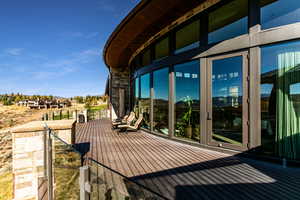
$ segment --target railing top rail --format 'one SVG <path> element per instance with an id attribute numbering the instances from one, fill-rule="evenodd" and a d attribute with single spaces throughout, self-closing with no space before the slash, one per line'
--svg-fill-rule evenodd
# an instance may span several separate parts
<path id="1" fill-rule="evenodd" d="M 56 139 L 63 143 L 65 145 L 69 147 L 75 152 L 81 155 L 82 157 L 82 153 L 75 148 L 74 147 L 73 145 L 67 143 L 55 134 L 55 133 L 51 128 L 47 128 L 49 131 L 50 135 L 54 137 Z"/>

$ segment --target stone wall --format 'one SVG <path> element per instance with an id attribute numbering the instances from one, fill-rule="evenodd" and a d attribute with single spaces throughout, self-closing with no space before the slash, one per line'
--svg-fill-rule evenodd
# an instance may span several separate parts
<path id="1" fill-rule="evenodd" d="M 130 106 L 130 80 L 129 71 L 122 71 L 114 69 L 111 69 L 110 78 L 110 102 L 112 107 L 112 111 L 114 111 L 119 118 L 123 115 L 129 110 Z M 120 99 L 120 90 L 124 88 L 124 99 Z M 123 113 L 120 113 L 122 109 L 121 110 L 120 102 L 124 102 L 124 108 Z"/>
<path id="2" fill-rule="evenodd" d="M 16 127 L 12 129 L 13 164 L 12 168 L 14 180 L 14 200 L 25 200 L 38 199 L 38 191 L 39 181 L 41 177 L 44 177 L 44 140 L 43 142 L 44 127 L 46 122 L 48 127 L 55 131 L 59 137 L 60 137 L 67 143 L 74 143 L 75 139 L 75 120 L 57 120 L 55 121 L 36 121 Z"/>

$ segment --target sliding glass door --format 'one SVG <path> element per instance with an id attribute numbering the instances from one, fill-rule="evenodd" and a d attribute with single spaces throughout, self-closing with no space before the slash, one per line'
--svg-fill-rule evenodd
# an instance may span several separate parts
<path id="1" fill-rule="evenodd" d="M 247 80 L 248 74 L 247 53 L 245 52 L 209 58 L 208 67 L 208 111 L 207 115 L 208 127 L 208 144 L 216 146 L 242 150 L 247 148 L 248 138 L 248 128 L 247 124 L 248 118 L 248 87 Z"/>
<path id="2" fill-rule="evenodd" d="M 148 129 L 150 129 L 150 90 L 150 73 L 143 75 L 140 78 L 140 84 L 141 92 L 139 100 L 139 112 L 140 116 L 142 113 L 143 117 L 143 120 L 142 127 Z"/>
<path id="3" fill-rule="evenodd" d="M 169 69 L 167 66 L 166 68 L 160 69 L 153 72 L 153 88 L 154 92 L 153 97 L 153 130 L 156 132 L 161 133 L 167 135 L 169 134 L 168 125 L 168 119 L 169 89 Z"/>

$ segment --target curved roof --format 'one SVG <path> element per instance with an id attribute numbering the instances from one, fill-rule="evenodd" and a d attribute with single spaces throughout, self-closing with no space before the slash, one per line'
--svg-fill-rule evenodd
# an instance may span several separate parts
<path id="1" fill-rule="evenodd" d="M 133 53 L 144 44 L 147 40 L 158 32 L 162 29 L 167 26 L 190 10 L 196 7 L 201 4 L 205 0 L 190 0 L 186 1 L 182 0 L 142 0 L 123 20 L 116 28 L 109 38 L 105 45 L 103 53 L 103 57 L 105 62 L 108 67 L 113 68 L 122 68 L 127 66 L 130 58 Z"/>

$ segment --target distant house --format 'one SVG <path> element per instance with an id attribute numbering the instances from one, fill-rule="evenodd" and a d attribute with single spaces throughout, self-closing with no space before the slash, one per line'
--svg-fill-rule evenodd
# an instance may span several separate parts
<path id="1" fill-rule="evenodd" d="M 30 100 L 22 100 L 24 101 L 20 101 L 16 104 L 19 106 L 23 106 L 28 107 L 32 109 L 41 109 L 58 108 L 65 108 L 71 106 L 71 102 L 68 100 L 34 100 L 36 101 Z"/>

